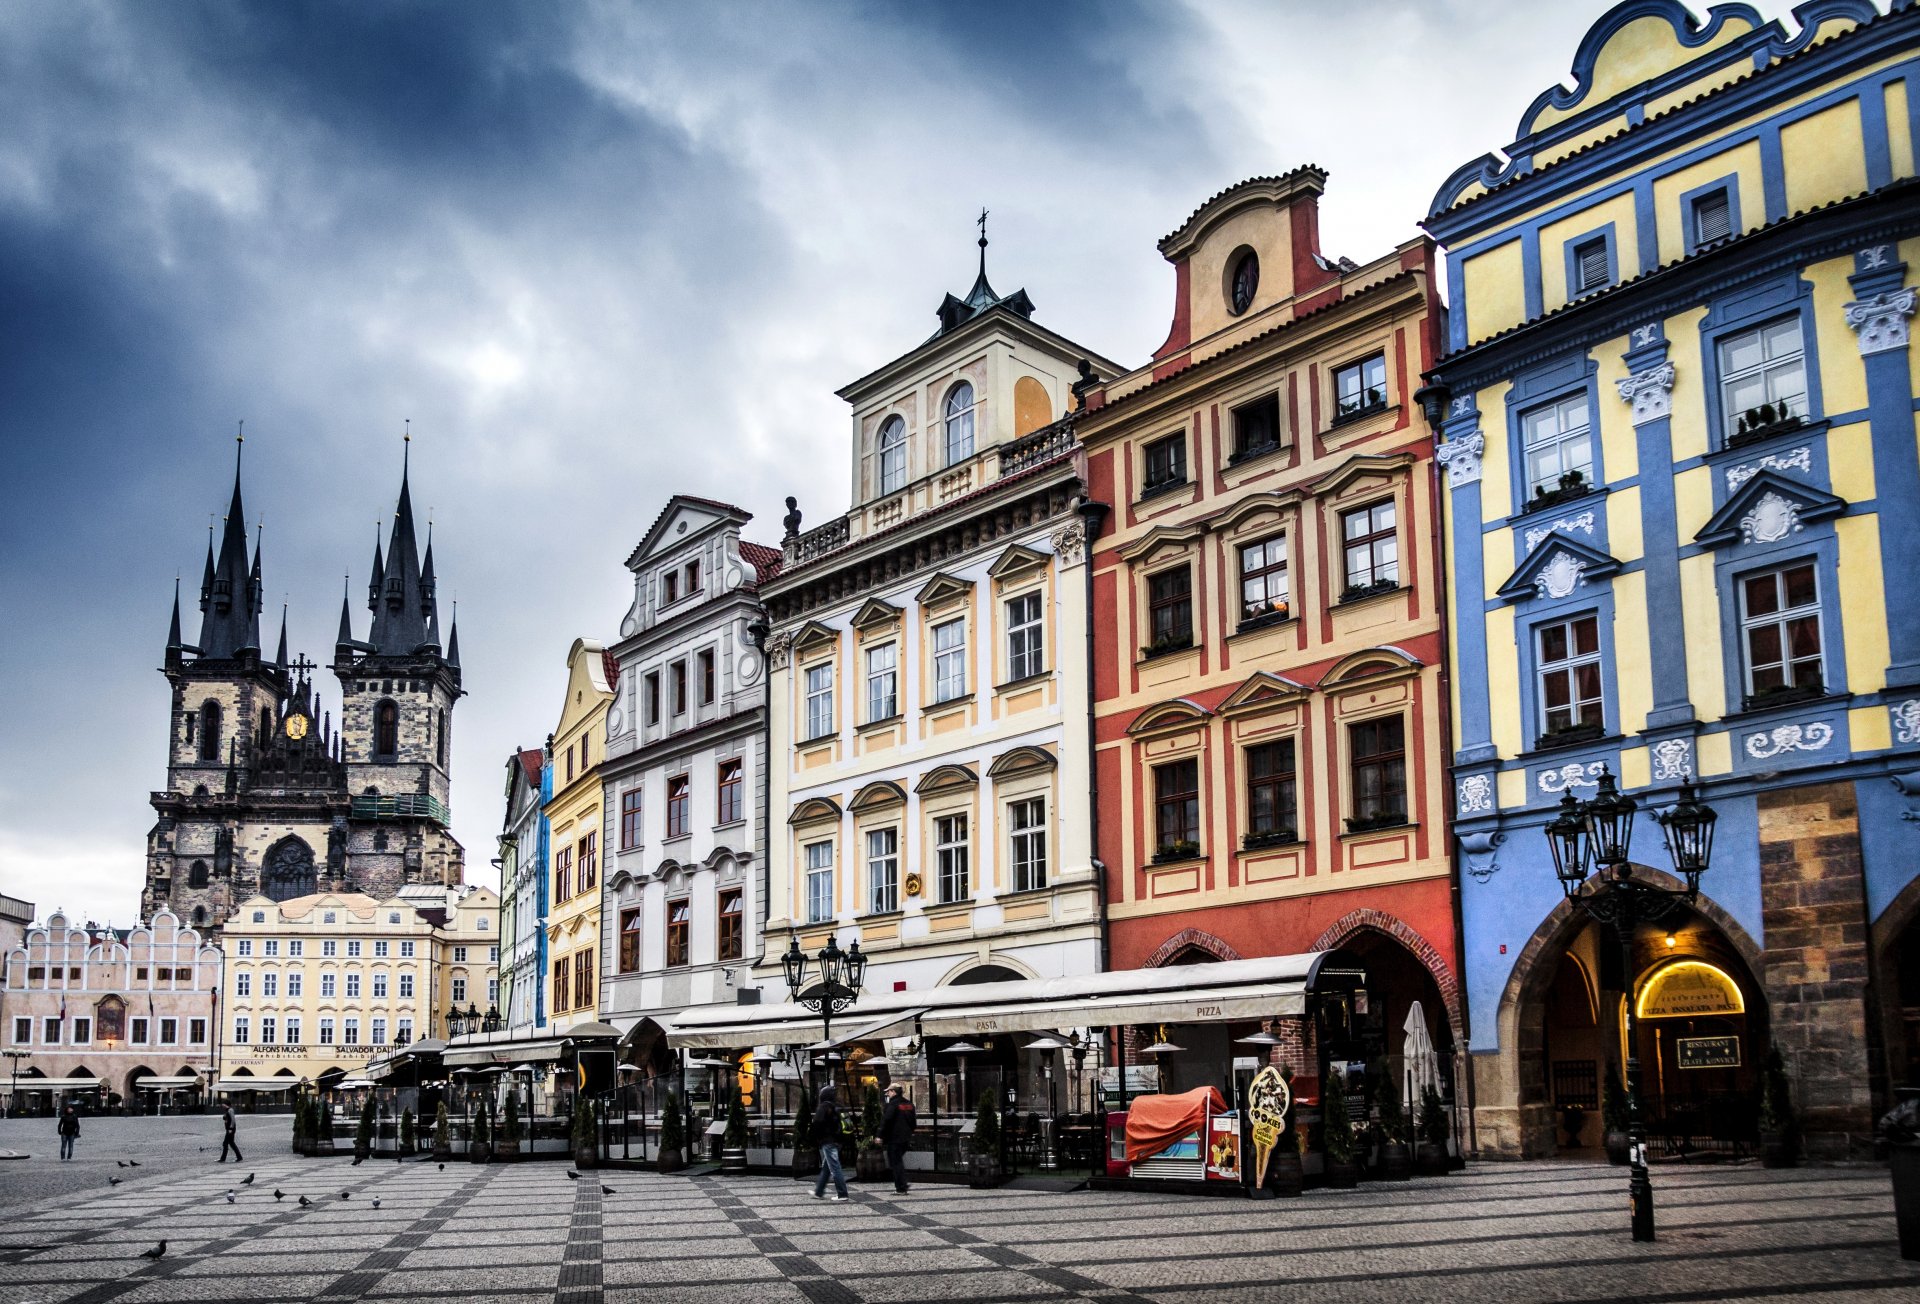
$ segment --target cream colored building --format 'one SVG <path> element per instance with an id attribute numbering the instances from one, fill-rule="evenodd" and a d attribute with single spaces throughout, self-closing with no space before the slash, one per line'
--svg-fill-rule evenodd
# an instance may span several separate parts
<path id="1" fill-rule="evenodd" d="M 548 749 L 552 768 L 551 795 L 544 808 L 550 834 L 548 915 L 545 921 L 549 975 L 547 1022 L 554 1032 L 599 1020 L 601 865 L 607 842 L 601 772 L 607 749 L 607 716 L 618 677 L 618 664 L 598 642 L 577 638 L 568 654 L 569 676 L 563 709 Z"/>
<path id="2" fill-rule="evenodd" d="M 219 938 L 225 958 L 220 1086 L 227 1091 L 247 1090 L 251 1079 L 339 1079 L 406 1042 L 444 1035 L 449 1006 L 486 1011 L 497 997 L 499 899 L 489 888 L 416 885 L 382 901 L 361 894 L 325 893 L 276 902 L 260 895 L 239 903 Z"/>

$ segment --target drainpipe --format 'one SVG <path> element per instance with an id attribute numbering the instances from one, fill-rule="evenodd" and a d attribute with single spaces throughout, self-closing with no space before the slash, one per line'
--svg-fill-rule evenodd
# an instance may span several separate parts
<path id="1" fill-rule="evenodd" d="M 1085 661 L 1088 676 L 1086 710 L 1089 769 L 1087 776 L 1090 843 L 1094 853 L 1091 860 L 1095 875 L 1099 929 L 1099 972 L 1110 970 L 1107 868 L 1098 855 L 1099 814 L 1097 772 L 1097 735 L 1093 699 L 1095 641 L 1093 545 L 1111 509 L 1109 505 L 1082 495 L 1075 508 L 1084 522 L 1085 602 L 1086 606 Z"/>
<path id="2" fill-rule="evenodd" d="M 761 661 L 761 723 L 755 734 L 757 808 L 755 816 L 758 898 L 754 908 L 759 954 L 753 961 L 746 961 L 743 947 L 742 959 L 745 964 L 757 965 L 765 962 L 768 950 L 764 927 L 770 913 L 770 864 L 772 849 L 770 825 L 770 769 L 773 754 L 770 744 L 771 710 L 771 668 L 767 663 L 765 643 L 771 631 L 767 608 L 757 607 L 757 616 L 746 626 L 746 633 Z M 744 976 L 736 987 L 736 1001 L 744 988 Z"/>

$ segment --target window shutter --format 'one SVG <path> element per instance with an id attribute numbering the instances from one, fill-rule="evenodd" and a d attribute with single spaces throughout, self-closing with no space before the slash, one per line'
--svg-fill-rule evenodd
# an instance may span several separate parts
<path id="1" fill-rule="evenodd" d="M 1606 286 L 1610 278 L 1606 245 L 1603 241 L 1596 240 L 1582 246 L 1577 252 L 1579 292 L 1583 293 Z"/>
<path id="2" fill-rule="evenodd" d="M 1728 196 L 1723 190 L 1695 201 L 1694 211 L 1697 245 L 1707 245 L 1728 237 L 1731 233 L 1731 217 Z"/>

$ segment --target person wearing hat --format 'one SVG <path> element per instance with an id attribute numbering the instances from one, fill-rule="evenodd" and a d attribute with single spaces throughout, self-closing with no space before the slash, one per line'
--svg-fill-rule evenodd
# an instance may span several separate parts
<path id="1" fill-rule="evenodd" d="M 905 1155 L 917 1125 L 917 1119 L 914 1107 L 901 1085 L 897 1083 L 888 1086 L 880 1131 L 888 1166 L 897 1193 L 906 1193 L 910 1188 L 906 1180 Z"/>
<path id="2" fill-rule="evenodd" d="M 848 1190 L 840 1159 L 840 1144 L 843 1138 L 843 1126 L 836 1086 L 830 1083 L 822 1088 L 812 1122 L 812 1138 L 821 1155 L 821 1166 L 813 1196 L 817 1199 L 825 1198 L 825 1189 L 830 1176 L 836 1188 L 835 1202 L 848 1200 Z"/>

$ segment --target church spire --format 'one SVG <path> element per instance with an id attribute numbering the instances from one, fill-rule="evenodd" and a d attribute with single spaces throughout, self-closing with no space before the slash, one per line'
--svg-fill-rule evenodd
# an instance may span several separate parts
<path id="1" fill-rule="evenodd" d="M 403 459 L 403 474 L 395 518 L 385 555 L 383 576 L 374 606 L 374 616 L 368 640 L 377 655 L 409 656 L 424 649 L 429 642 L 430 573 L 422 573 L 410 492 L 410 429 Z"/>
<path id="2" fill-rule="evenodd" d="M 446 655 L 446 659 L 449 665 L 458 671 L 460 664 L 457 624 L 457 601 L 454 605 L 453 615 L 450 625 Z"/>
<path id="3" fill-rule="evenodd" d="M 183 652 L 180 607 L 180 579 L 176 577 L 169 631 L 165 651 L 165 661 L 168 666 L 175 666 L 180 662 Z"/>
<path id="4" fill-rule="evenodd" d="M 353 643 L 350 607 L 351 576 L 343 576 L 343 596 L 339 627 L 336 642 L 336 653 L 343 656 L 349 652 Z"/>
<path id="5" fill-rule="evenodd" d="M 289 663 L 288 646 L 288 604 L 283 602 L 282 624 L 280 630 L 277 652 L 275 662 L 283 671 L 287 668 Z"/>
<path id="6" fill-rule="evenodd" d="M 257 550 L 250 567 L 247 554 L 244 507 L 241 486 L 241 458 L 243 436 L 237 445 L 234 484 L 217 554 L 210 554 L 210 568 L 205 584 L 207 597 L 203 609 L 205 613 L 198 643 L 203 657 L 211 659 L 232 659 L 247 649 L 258 650 L 258 592 L 260 559 Z"/>

